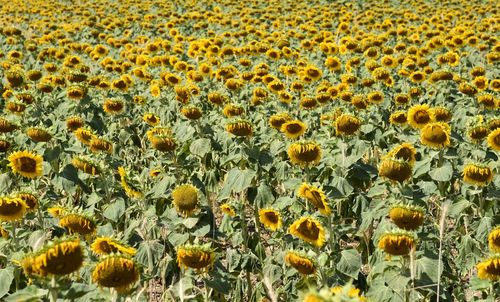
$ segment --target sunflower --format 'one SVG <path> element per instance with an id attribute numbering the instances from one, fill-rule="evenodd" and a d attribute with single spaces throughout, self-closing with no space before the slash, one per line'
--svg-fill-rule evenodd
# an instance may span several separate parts
<path id="1" fill-rule="evenodd" d="M 120 166 L 119 168 L 118 166 L 118 172 L 120 176 L 121 184 L 122 187 L 125 191 L 127 196 L 131 198 L 135 198 L 139 199 L 143 197 L 143 194 L 137 185 L 131 181 L 131 180 L 128 176 L 126 171 L 125 168 Z"/>
<path id="2" fill-rule="evenodd" d="M 169 152 L 175 150 L 177 146 L 176 140 L 172 137 L 169 135 L 165 135 L 162 134 L 158 135 L 152 135 L 149 139 L 152 144 L 153 148 L 159 151 L 165 152 Z"/>
<path id="3" fill-rule="evenodd" d="M 33 178 L 41 176 L 43 172 L 42 169 L 43 160 L 42 156 L 32 152 L 28 151 L 19 151 L 11 154 L 8 158 L 10 163 L 9 164 L 13 172 L 21 175 L 28 178 Z"/>
<path id="4" fill-rule="evenodd" d="M 110 254 L 119 253 L 126 254 L 133 257 L 136 253 L 136 249 L 128 246 L 112 238 L 108 237 L 99 237 L 94 240 L 91 246 L 91 250 L 96 254 L 101 256 Z"/>
<path id="5" fill-rule="evenodd" d="M 30 193 L 26 192 L 21 192 L 17 194 L 16 197 L 19 198 L 25 203 L 27 211 L 34 211 L 38 206 L 39 205 L 38 198 L 34 195 Z"/>
<path id="6" fill-rule="evenodd" d="M 428 104 L 419 104 L 419 105 L 415 105 L 411 107 L 408 111 L 407 117 L 408 119 L 408 124 L 414 128 L 422 129 L 426 124 L 427 124 L 434 121 L 434 117 L 433 113 Z"/>
<path id="7" fill-rule="evenodd" d="M 298 188 L 297 196 L 305 199 L 311 203 L 319 210 L 321 214 L 325 215 L 329 215 L 331 212 L 328 202 L 325 195 L 321 189 L 303 182 L 303 184 Z"/>
<path id="8" fill-rule="evenodd" d="M 74 100 L 78 100 L 76 101 L 83 99 L 87 94 L 87 88 L 81 85 L 73 85 L 71 86 L 70 86 L 66 89 L 67 95 L 68 98 Z"/>
<path id="9" fill-rule="evenodd" d="M 182 106 L 181 112 L 183 116 L 191 120 L 196 120 L 202 117 L 202 112 L 200 108 L 196 106 L 192 105 L 188 105 L 183 107 Z"/>
<path id="10" fill-rule="evenodd" d="M 20 198 L 0 197 L 0 221 L 7 221 L 5 222 L 15 221 L 19 220 L 23 218 L 27 210 L 27 206 L 24 201 Z"/>
<path id="11" fill-rule="evenodd" d="M 408 121 L 407 118 L 407 113 L 404 111 L 396 111 L 390 115 L 389 122 L 392 124 L 402 125 L 406 125 Z"/>
<path id="12" fill-rule="evenodd" d="M 492 169 L 485 165 L 471 163 L 466 165 L 463 169 L 462 176 L 463 174 L 463 181 L 470 184 L 478 186 L 486 186 L 492 181 L 493 177 L 493 173 Z"/>
<path id="13" fill-rule="evenodd" d="M 124 110 L 125 106 L 123 101 L 115 99 L 106 99 L 103 104 L 103 108 L 106 113 L 111 114 L 118 114 L 122 112 Z"/>
<path id="14" fill-rule="evenodd" d="M 416 152 L 417 152 L 415 148 L 412 144 L 408 143 L 403 143 L 393 148 L 387 155 L 387 156 L 398 160 L 402 160 L 409 163 L 412 167 L 415 163 L 416 159 Z"/>
<path id="15" fill-rule="evenodd" d="M 338 286 L 330 289 L 330 291 L 333 295 L 334 301 L 348 301 L 365 302 L 367 301 L 366 297 L 361 296 L 360 294 L 360 290 L 349 284 L 346 285 L 342 287 Z"/>
<path id="16" fill-rule="evenodd" d="M 0 152 L 3 152 L 4 153 L 8 151 L 11 146 L 11 143 L 9 141 L 2 139 L 0 139 Z"/>
<path id="17" fill-rule="evenodd" d="M 280 129 L 285 135 L 287 137 L 291 139 L 296 139 L 303 135 L 307 129 L 307 125 L 299 120 L 291 120 L 293 121 L 288 121 L 283 123 Z"/>
<path id="18" fill-rule="evenodd" d="M 112 142 L 105 139 L 94 136 L 90 141 L 89 146 L 91 151 L 94 152 L 105 152 L 109 154 L 113 153 L 113 144 Z"/>
<path id="19" fill-rule="evenodd" d="M 425 125 L 421 130 L 420 137 L 421 143 L 428 146 L 432 148 L 439 149 L 444 148 L 450 145 L 450 134 L 451 130 L 449 125 L 445 123 L 441 122 L 437 122 L 431 123 Z"/>
<path id="20" fill-rule="evenodd" d="M 35 254 L 32 259 L 32 271 L 36 274 L 41 276 L 52 275 L 68 275 L 78 270 L 82 266 L 84 258 L 83 250 L 80 244 L 80 240 L 76 238 L 70 238 L 68 239 L 62 239 L 48 245 Z"/>
<path id="21" fill-rule="evenodd" d="M 101 169 L 98 166 L 98 165 L 87 159 L 83 157 L 78 156 L 74 156 L 72 160 L 72 165 L 79 170 L 80 170 L 87 174 L 92 175 L 98 175 L 101 173 Z"/>
<path id="22" fill-rule="evenodd" d="M 268 229 L 272 231 L 275 231 L 281 228 L 282 224 L 282 221 L 281 216 L 279 212 L 273 209 L 260 209 L 259 212 L 259 221 Z"/>
<path id="23" fill-rule="evenodd" d="M 244 137 L 251 136 L 253 131 L 253 127 L 251 123 L 245 120 L 237 120 L 227 123 L 226 126 L 226 131 L 236 136 Z"/>
<path id="24" fill-rule="evenodd" d="M 17 129 L 18 127 L 17 125 L 12 122 L 9 121 L 9 120 L 2 118 L 0 118 L 0 132 L 5 133 L 9 133 Z"/>
<path id="25" fill-rule="evenodd" d="M 47 210 L 48 213 L 52 216 L 56 218 L 59 218 L 67 214 L 68 212 L 68 210 L 66 208 L 58 206 L 54 206 L 56 207 L 49 207 Z"/>
<path id="26" fill-rule="evenodd" d="M 403 182 L 411 178 L 412 174 L 412 167 L 410 163 L 405 161 L 401 159 L 397 159 L 390 157 L 385 157 L 382 161 L 379 167 L 379 176 L 389 179 L 394 182 Z"/>
<path id="27" fill-rule="evenodd" d="M 146 113 L 143 115 L 143 119 L 148 125 L 153 126 L 157 126 L 160 122 L 160 118 L 156 115 L 152 113 Z"/>
<path id="28" fill-rule="evenodd" d="M 241 115 L 244 114 L 244 108 L 241 106 L 234 104 L 231 103 L 224 106 L 223 112 L 224 116 L 229 117 L 236 117 Z"/>
<path id="29" fill-rule="evenodd" d="M 149 176 L 155 178 L 153 177 L 157 177 L 162 171 L 161 169 L 151 169 L 149 173 Z"/>
<path id="30" fill-rule="evenodd" d="M 496 253 L 500 253 L 500 226 L 497 226 L 489 233 L 488 238 L 489 247 L 491 252 Z"/>
<path id="31" fill-rule="evenodd" d="M 279 113 L 271 116 L 269 119 L 269 125 L 273 128 L 279 130 L 280 130 L 283 124 L 291 120 L 291 118 L 288 113 L 284 112 L 283 113 Z"/>
<path id="32" fill-rule="evenodd" d="M 185 245 L 177 248 L 177 262 L 181 268 L 191 268 L 195 269 L 199 272 L 206 272 L 212 267 L 215 260 L 215 252 L 210 248 L 205 246 L 195 245 Z"/>
<path id="33" fill-rule="evenodd" d="M 399 228 L 407 230 L 414 230 L 421 226 L 423 222 L 425 212 L 424 208 L 418 206 L 414 206 L 402 204 L 396 204 L 391 207 L 389 212 L 389 216 L 393 223 L 397 225 Z"/>
<path id="34" fill-rule="evenodd" d="M 66 119 L 66 126 L 69 131 L 74 131 L 84 126 L 85 123 L 83 119 L 79 117 L 75 116 L 73 116 Z"/>
<path id="35" fill-rule="evenodd" d="M 199 190 L 195 187 L 190 184 L 183 184 L 176 187 L 172 192 L 172 196 L 173 202 L 178 212 L 182 215 L 186 217 L 190 216 L 196 208 L 198 204 L 199 194 Z"/>
<path id="36" fill-rule="evenodd" d="M 8 238 L 9 240 L 9 232 L 5 230 L 1 225 L 0 227 L 0 237 L 2 237 L 2 238 L 7 240 Z"/>
<path id="37" fill-rule="evenodd" d="M 316 265 L 314 259 L 310 257 L 303 253 L 295 251 L 289 251 L 285 256 L 285 262 L 296 269 L 300 274 L 305 275 L 303 276 L 308 275 L 315 274 L 316 270 Z"/>
<path id="38" fill-rule="evenodd" d="M 74 132 L 76 139 L 85 145 L 89 145 L 91 140 L 95 137 L 95 135 L 92 130 L 85 128 L 82 127 L 77 129 Z"/>
<path id="39" fill-rule="evenodd" d="M 447 108 L 443 107 L 433 107 L 435 108 L 431 108 L 432 114 L 437 122 L 448 122 L 451 120 L 452 116 L 452 114 Z"/>
<path id="40" fill-rule="evenodd" d="M 358 131 L 361 126 L 361 122 L 360 119 L 354 116 L 347 114 L 343 114 L 335 120 L 335 124 L 336 134 L 342 136 L 347 136 L 352 135 L 357 131 Z"/>
<path id="41" fill-rule="evenodd" d="M 46 129 L 35 127 L 30 127 L 26 132 L 26 133 L 33 141 L 38 142 L 45 142 L 49 141 L 52 137 L 52 136 Z"/>
<path id="42" fill-rule="evenodd" d="M 70 213 L 64 215 L 60 217 L 59 226 L 68 230 L 71 235 L 75 233 L 79 234 L 83 236 L 89 236 L 93 235 L 96 231 L 97 226 L 93 219 L 87 216 L 79 214 L 74 213 Z"/>
<path id="43" fill-rule="evenodd" d="M 492 149 L 496 151 L 500 151 L 500 128 L 498 128 L 490 132 L 487 138 L 488 146 Z"/>
<path id="44" fill-rule="evenodd" d="M 403 255 L 407 255 L 410 251 L 410 250 L 414 248 L 416 239 L 414 234 L 406 231 L 400 230 L 395 230 L 382 235 L 378 243 L 378 247 L 383 250 L 390 255 L 397 256 Z"/>
<path id="45" fill-rule="evenodd" d="M 483 280 L 487 279 L 492 281 L 496 281 L 500 279 L 500 254 L 497 253 L 477 264 L 478 277 Z"/>
<path id="46" fill-rule="evenodd" d="M 496 106 L 497 108 L 497 103 L 498 103 L 494 96 L 490 94 L 484 94 L 477 97 L 477 99 L 478 104 L 479 104 L 485 108 L 491 110 L 495 109 Z"/>
<path id="47" fill-rule="evenodd" d="M 290 234 L 291 234 L 317 247 L 322 247 L 325 242 L 325 236 L 323 227 L 319 221 L 311 217 L 301 217 L 292 224 L 289 229 Z"/>
<path id="48" fill-rule="evenodd" d="M 290 160 L 293 164 L 299 165 L 304 167 L 309 165 L 313 166 L 318 164 L 320 162 L 322 155 L 322 151 L 319 145 L 314 142 L 310 141 L 299 141 L 301 142 L 296 142 L 290 145 L 287 152 Z"/>
<path id="49" fill-rule="evenodd" d="M 102 287 L 114 288 L 118 293 L 122 293 L 126 292 L 136 283 L 139 278 L 139 271 L 137 266 L 134 261 L 126 256 L 120 255 L 109 255 L 102 259 L 95 267 L 92 273 L 92 281 Z"/>
<path id="50" fill-rule="evenodd" d="M 236 216 L 236 212 L 233 206 L 227 203 L 225 203 L 221 205 L 220 208 L 223 213 L 231 217 L 235 217 Z"/>

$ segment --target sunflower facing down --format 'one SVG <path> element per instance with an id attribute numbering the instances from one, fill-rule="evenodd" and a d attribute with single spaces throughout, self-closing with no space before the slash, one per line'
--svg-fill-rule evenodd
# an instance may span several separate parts
<path id="1" fill-rule="evenodd" d="M 354 116 L 346 114 L 343 114 L 335 120 L 335 123 L 336 135 L 345 136 L 349 136 L 354 134 L 358 131 L 361 126 L 361 122 L 360 119 Z"/>
<path id="2" fill-rule="evenodd" d="M 80 240 L 76 238 L 70 238 L 68 239 L 63 239 L 49 244 L 35 254 L 31 260 L 31 269 L 33 273 L 40 276 L 53 275 L 68 275 L 78 270 L 82 266 L 84 258 L 83 250 L 80 244 Z"/>
<path id="3" fill-rule="evenodd" d="M 271 116 L 269 119 L 269 125 L 273 128 L 279 130 L 280 130 L 283 124 L 291 120 L 291 118 L 288 113 L 284 112 L 283 113 L 279 113 Z"/>
<path id="4" fill-rule="evenodd" d="M 118 172 L 120 176 L 121 184 L 122 187 L 125 191 L 127 196 L 131 198 L 137 198 L 139 199 L 143 197 L 143 194 L 137 185 L 133 182 L 131 180 L 127 174 L 125 168 L 120 166 L 118 169 Z"/>
<path id="5" fill-rule="evenodd" d="M 231 204 L 225 203 L 220 206 L 220 210 L 225 214 L 231 217 L 235 217 L 236 216 L 236 212 L 234 207 Z"/>
<path id="6" fill-rule="evenodd" d="M 85 145 L 89 145 L 92 139 L 93 137 L 94 139 L 95 135 L 92 131 L 92 130 L 85 128 L 78 128 L 73 132 L 77 140 L 79 141 Z"/>
<path id="7" fill-rule="evenodd" d="M 425 125 L 421 130 L 420 137 L 421 143 L 428 146 L 432 148 L 439 149 L 447 147 L 451 144 L 450 139 L 450 135 L 451 129 L 449 125 L 445 123 L 439 122 L 431 123 Z"/>
<path id="8" fill-rule="evenodd" d="M 310 141 L 300 141 L 290 145 L 287 152 L 290 160 L 292 164 L 299 165 L 303 167 L 308 166 L 313 166 L 317 165 L 320 161 L 322 156 L 322 151 L 319 145 L 314 142 Z"/>
<path id="9" fill-rule="evenodd" d="M 500 226 L 497 226 L 489 233 L 488 238 L 489 247 L 491 252 L 496 253 L 500 253 Z"/>
<path id="10" fill-rule="evenodd" d="M 408 124 L 414 128 L 420 129 L 422 128 L 427 124 L 434 121 L 434 117 L 433 112 L 427 104 L 419 104 L 421 105 L 416 105 L 411 107 L 408 111 L 407 118 L 408 116 Z"/>
<path id="11" fill-rule="evenodd" d="M 253 127 L 251 123 L 245 120 L 236 120 L 226 124 L 226 131 L 236 136 L 244 137 L 251 136 L 253 132 Z"/>
<path id="12" fill-rule="evenodd" d="M 70 234 L 79 234 L 83 236 L 89 236 L 93 235 L 96 231 L 97 227 L 95 221 L 89 217 L 84 215 L 74 213 L 70 213 L 60 217 L 59 226 L 68 230 Z"/>
<path id="13" fill-rule="evenodd" d="M 159 134 L 161 135 L 152 135 L 149 139 L 154 149 L 155 149 L 162 152 L 168 152 L 173 151 L 177 148 L 177 143 L 175 139 L 169 135 L 165 135 Z"/>
<path id="14" fill-rule="evenodd" d="M 404 111 L 396 111 L 390 115 L 389 121 L 391 124 L 398 125 L 402 126 L 407 124 L 408 120 L 407 119 L 407 113 Z"/>
<path id="15" fill-rule="evenodd" d="M 194 245 L 185 245 L 177 248 L 177 262 L 181 268 L 192 268 L 197 270 L 197 272 L 207 272 L 212 267 L 215 260 L 215 252 L 210 248 L 206 246 Z"/>
<path id="16" fill-rule="evenodd" d="M 37 127 L 30 127 L 26 132 L 26 133 L 33 141 L 38 142 L 48 142 L 52 137 L 52 135 L 45 129 Z"/>
<path id="17" fill-rule="evenodd" d="M 42 175 L 42 166 L 43 160 L 42 156 L 32 152 L 28 151 L 20 151 L 12 153 L 9 157 L 9 165 L 14 173 L 20 174 L 21 176 L 29 178 L 34 178 Z"/>
<path id="18" fill-rule="evenodd" d="M 389 216 L 393 223 L 396 224 L 399 228 L 407 230 L 414 230 L 421 226 L 424 220 L 424 216 L 425 212 L 424 208 L 418 206 L 414 206 L 402 204 L 396 204 L 391 207 L 389 212 Z"/>
<path id="19" fill-rule="evenodd" d="M 493 177 L 493 173 L 492 169 L 485 165 L 471 163 L 466 165 L 463 169 L 462 176 L 463 174 L 463 181 L 470 184 L 478 186 L 486 186 L 492 181 Z"/>
<path id="20" fill-rule="evenodd" d="M 87 174 L 92 175 L 97 175 L 101 173 L 101 169 L 98 166 L 98 165 L 85 158 L 77 156 L 74 156 L 72 160 L 72 165 L 79 170 L 82 171 Z"/>
<path id="21" fill-rule="evenodd" d="M 182 215 L 186 217 L 190 216 L 196 208 L 198 204 L 198 200 L 199 190 L 195 187 L 190 184 L 183 184 L 176 187 L 172 192 L 172 196 L 173 202 L 178 212 Z"/>
<path id="22" fill-rule="evenodd" d="M 6 222 L 19 220 L 23 218 L 27 210 L 27 207 L 24 201 L 20 198 L 0 197 L 0 221 L 6 221 Z"/>
<path id="23" fill-rule="evenodd" d="M 321 214 L 325 215 L 329 215 L 331 212 L 328 202 L 324 193 L 321 189 L 306 183 L 304 183 L 298 188 L 297 196 L 305 199 L 312 204 L 318 209 Z"/>
<path id="24" fill-rule="evenodd" d="M 126 292 L 136 283 L 139 278 L 139 271 L 135 262 L 127 256 L 121 255 L 116 255 L 112 254 L 105 257 L 96 265 L 92 273 L 92 281 L 101 287 L 114 288 L 118 293 L 122 293 Z"/>
<path id="25" fill-rule="evenodd" d="M 410 250 L 414 248 L 416 239 L 414 234 L 406 231 L 400 230 L 396 230 L 387 233 L 382 236 L 379 241 L 378 246 L 379 248 L 384 250 L 387 254 L 395 256 L 407 255 L 410 251 Z"/>
<path id="26" fill-rule="evenodd" d="M 391 181 L 398 182 L 403 182 L 411 178 L 412 174 L 412 168 L 411 164 L 403 160 L 399 160 L 394 158 L 389 158 L 385 157 L 382 161 L 379 167 L 379 176 L 390 179 Z"/>
<path id="27" fill-rule="evenodd" d="M 483 280 L 487 280 L 496 281 L 500 279 L 500 254 L 497 253 L 488 258 L 481 262 L 476 265 L 478 273 L 478 277 Z"/>
<path id="28" fill-rule="evenodd" d="M 89 146 L 91 151 L 95 153 L 98 152 L 105 152 L 109 154 L 113 153 L 113 144 L 112 142 L 105 139 L 94 136 L 90 141 L 90 142 Z"/>
<path id="29" fill-rule="evenodd" d="M 282 221 L 281 216 L 279 212 L 273 209 L 260 209 L 259 212 L 259 221 L 268 229 L 272 231 L 275 231 L 281 228 L 282 224 Z"/>
<path id="30" fill-rule="evenodd" d="M 202 117 L 202 112 L 200 108 L 196 106 L 192 105 L 187 105 L 183 107 L 182 106 L 181 112 L 183 116 L 191 120 L 196 120 Z"/>
<path id="31" fill-rule="evenodd" d="M 68 210 L 65 208 L 60 206 L 56 206 L 54 207 L 49 207 L 47 210 L 47 211 L 52 217 L 56 218 L 60 218 L 68 213 Z"/>
<path id="32" fill-rule="evenodd" d="M 285 134 L 285 136 L 291 139 L 296 139 L 303 135 L 307 129 L 307 125 L 304 123 L 298 120 L 291 120 L 293 121 L 288 121 L 283 123 L 281 126 L 280 131 Z"/>
<path id="33" fill-rule="evenodd" d="M 27 192 L 21 192 L 17 194 L 16 197 L 21 199 L 25 203 L 27 211 L 33 211 L 37 208 L 39 204 L 38 199 L 35 195 Z"/>
<path id="34" fill-rule="evenodd" d="M 415 163 L 416 159 L 416 150 L 414 146 L 412 144 L 408 143 L 403 143 L 393 148 L 386 156 L 394 158 L 398 160 L 402 160 L 409 163 L 412 167 Z"/>
<path id="35" fill-rule="evenodd" d="M 322 247 L 325 242 L 325 236 L 323 227 L 319 221 L 311 217 L 302 217 L 294 222 L 289 229 L 290 234 L 291 234 L 317 247 Z"/>
<path id="36" fill-rule="evenodd" d="M 299 252 L 295 251 L 292 250 L 287 253 L 285 257 L 285 262 L 296 269 L 299 273 L 305 276 L 306 275 L 310 275 L 315 273 L 316 271 L 316 265 L 314 259 L 308 256 L 304 253 Z"/>
<path id="37" fill-rule="evenodd" d="M 500 152 L 500 128 L 494 129 L 496 130 L 491 131 L 487 138 L 488 146 L 492 149 L 498 152 Z"/>

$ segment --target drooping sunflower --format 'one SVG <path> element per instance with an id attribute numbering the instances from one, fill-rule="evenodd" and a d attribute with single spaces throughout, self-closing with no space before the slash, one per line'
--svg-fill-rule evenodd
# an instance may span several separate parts
<path id="1" fill-rule="evenodd" d="M 416 160 L 416 153 L 417 153 L 415 148 L 412 144 L 408 143 L 403 143 L 393 148 L 386 156 L 394 158 L 398 160 L 402 160 L 409 163 L 413 167 L 414 164 Z"/>
<path id="2" fill-rule="evenodd" d="M 282 224 L 282 221 L 280 213 L 276 210 L 268 208 L 269 209 L 260 209 L 259 212 L 259 221 L 268 229 L 272 231 L 275 231 L 281 228 Z"/>
<path id="3" fill-rule="evenodd" d="M 412 174 L 412 168 L 411 164 L 405 161 L 404 160 L 386 157 L 382 161 L 379 167 L 379 176 L 389 179 L 394 182 L 403 182 L 411 178 Z"/>
<path id="4" fill-rule="evenodd" d="M 200 108 L 196 106 L 192 105 L 187 105 L 183 107 L 182 106 L 181 112 L 183 116 L 191 120 L 196 120 L 202 117 L 202 112 Z"/>
<path id="5" fill-rule="evenodd" d="M 488 146 L 492 149 L 496 151 L 500 151 L 500 128 L 494 129 L 496 130 L 491 131 L 487 138 Z"/>
<path id="6" fill-rule="evenodd" d="M 314 142 L 310 141 L 299 141 L 301 142 L 296 142 L 290 145 L 287 152 L 290 160 L 293 164 L 302 166 L 303 167 L 308 166 L 312 166 L 316 165 L 320 162 L 322 155 L 322 151 L 319 145 Z"/>
<path id="7" fill-rule="evenodd" d="M 449 125 L 445 123 L 439 122 L 431 123 L 425 125 L 421 130 L 420 137 L 421 143 L 428 146 L 432 148 L 439 149 L 444 148 L 450 145 L 450 135 L 451 129 Z"/>
<path id="8" fill-rule="evenodd" d="M 240 116 L 245 112 L 244 108 L 242 106 L 231 103 L 227 104 L 226 104 L 223 110 L 223 112 L 224 116 L 228 117 L 228 118 Z"/>
<path id="9" fill-rule="evenodd" d="M 67 214 L 68 212 L 68 210 L 64 207 L 59 206 L 55 206 L 53 207 L 49 207 L 47 210 L 47 211 L 51 216 L 55 218 L 59 218 Z"/>
<path id="10" fill-rule="evenodd" d="M 30 127 L 26 132 L 26 133 L 33 141 L 38 142 L 48 142 L 52 137 L 52 135 L 45 129 L 38 127 Z"/>
<path id="11" fill-rule="evenodd" d="M 72 165 L 79 170 L 90 175 L 97 175 L 101 173 L 101 170 L 97 164 L 92 162 L 91 160 L 80 156 L 74 156 L 72 159 Z"/>
<path id="12" fill-rule="evenodd" d="M 82 266 L 84 258 L 83 249 L 80 244 L 80 240 L 76 238 L 70 238 L 68 239 L 62 239 L 49 244 L 36 253 L 32 260 L 32 271 L 36 274 L 41 276 L 52 275 L 68 275 L 78 270 Z"/>
<path id="13" fill-rule="evenodd" d="M 85 122 L 82 118 L 76 116 L 72 116 L 66 119 L 66 126 L 69 131 L 74 131 L 84 126 Z"/>
<path id="14" fill-rule="evenodd" d="M 150 135 L 149 139 L 154 149 L 155 149 L 162 152 L 168 152 L 173 151 L 177 148 L 177 143 L 175 139 L 169 134 L 160 134 L 156 135 Z"/>
<path id="15" fill-rule="evenodd" d="M 209 270 L 212 266 L 215 260 L 215 254 L 214 250 L 206 246 L 196 245 L 185 245 L 177 248 L 177 262 L 181 268 L 192 268 L 197 270 L 197 272 L 205 272 Z"/>
<path id="16" fill-rule="evenodd" d="M 160 117 L 152 113 L 148 113 L 150 112 L 143 114 L 143 119 L 148 125 L 153 126 L 157 126 L 160 122 Z"/>
<path id="17" fill-rule="evenodd" d="M 121 184 L 122 187 L 130 198 L 135 198 L 139 199 L 143 197 L 143 194 L 138 185 L 130 179 L 126 172 L 125 168 L 120 166 L 118 169 L 118 172 L 120 176 Z"/>
<path id="18" fill-rule="evenodd" d="M 269 119 L 269 125 L 273 128 L 279 130 L 280 130 L 283 124 L 291 120 L 291 118 L 288 113 L 284 112 L 283 113 L 279 113 L 271 116 Z"/>
<path id="19" fill-rule="evenodd" d="M 486 259 L 476 265 L 478 273 L 478 277 L 483 280 L 487 280 L 496 281 L 500 279 L 500 254 L 497 253 Z"/>
<path id="20" fill-rule="evenodd" d="M 21 176 L 29 178 L 33 178 L 41 176 L 43 172 L 42 169 L 43 157 L 35 153 L 28 151 L 19 151 L 12 153 L 9 157 L 9 165 L 14 173 L 20 174 Z"/>
<path id="21" fill-rule="evenodd" d="M 17 194 L 16 193 L 16 197 L 21 199 L 25 203 L 27 211 L 33 211 L 37 208 L 39 204 L 38 199 L 34 194 L 27 192 L 21 192 Z"/>
<path id="22" fill-rule="evenodd" d="M 22 219 L 27 211 L 27 207 L 24 201 L 20 198 L 0 197 L 0 221 L 7 221 L 5 222 L 16 221 Z"/>
<path id="23" fill-rule="evenodd" d="M 358 131 L 361 126 L 361 120 L 358 118 L 354 116 L 347 114 L 343 114 L 335 120 L 335 123 L 336 135 L 345 136 L 347 136 L 352 135 Z"/>
<path id="24" fill-rule="evenodd" d="M 443 107 L 433 107 L 432 109 L 431 107 L 432 114 L 437 122 L 448 122 L 451 120 L 452 116 L 452 114 L 447 108 Z"/>
<path id="25" fill-rule="evenodd" d="M 0 139 L 0 152 L 3 152 L 4 153 L 8 151 L 11 146 L 11 144 L 8 140 Z"/>
<path id="26" fill-rule="evenodd" d="M 118 114 L 124 111 L 125 105 L 123 101 L 116 99 L 106 99 L 103 104 L 103 111 L 109 114 Z"/>
<path id="27" fill-rule="evenodd" d="M 76 213 L 70 213 L 64 215 L 60 217 L 59 226 L 68 230 L 70 234 L 79 234 L 83 236 L 91 236 L 96 232 L 97 226 L 94 220 L 88 216 Z"/>
<path id="28" fill-rule="evenodd" d="M 402 229 L 409 230 L 414 230 L 421 226 L 424 220 L 425 209 L 421 207 L 403 204 L 397 204 L 390 207 L 389 216 L 393 223 Z"/>
<path id="29" fill-rule="evenodd" d="M 289 229 L 290 234 L 291 234 L 315 246 L 320 247 L 324 246 L 325 240 L 325 236 L 323 227 L 319 221 L 311 217 L 301 217 L 292 224 Z"/>
<path id="30" fill-rule="evenodd" d="M 136 249 L 126 245 L 119 241 L 115 239 L 108 237 L 99 237 L 94 240 L 91 246 L 91 250 L 96 254 L 101 256 L 110 254 L 119 253 L 126 254 L 133 257 L 136 253 Z"/>
<path id="31" fill-rule="evenodd" d="M 463 181 L 470 184 L 478 186 L 486 186 L 492 181 L 493 177 L 493 170 L 486 165 L 474 163 L 466 165 L 463 169 L 462 176 L 463 174 Z"/>
<path id="32" fill-rule="evenodd" d="M 18 127 L 16 124 L 6 119 L 2 118 L 0 118 L 0 132 L 3 133 L 9 133 L 17 129 Z"/>
<path id="33" fill-rule="evenodd" d="M 307 125 L 301 121 L 299 120 L 292 120 L 283 123 L 280 129 L 281 132 L 285 134 L 285 136 L 291 139 L 296 139 L 303 135 L 307 129 Z"/>
<path id="34" fill-rule="evenodd" d="M 496 253 L 500 253 L 500 226 L 497 226 L 489 233 L 488 238 L 489 248 L 491 252 Z"/>
<path id="35" fill-rule="evenodd" d="M 378 247 L 384 250 L 387 254 L 395 256 L 407 255 L 415 246 L 416 242 L 415 235 L 407 231 L 399 230 L 395 230 L 382 235 L 378 243 Z"/>
<path id="36" fill-rule="evenodd" d="M 7 231 L 0 225 L 0 237 L 4 239 L 9 239 L 9 232 Z"/>
<path id="37" fill-rule="evenodd" d="M 389 121 L 391 124 L 402 125 L 406 125 L 408 121 L 407 118 L 407 113 L 404 111 L 396 111 L 390 115 Z"/>
<path id="38" fill-rule="evenodd" d="M 407 114 L 408 124 L 414 128 L 420 129 L 424 127 L 425 125 L 434 121 L 434 117 L 433 113 L 428 104 L 420 104 L 412 106 L 409 110 Z"/>
<path id="39" fill-rule="evenodd" d="M 196 208 L 198 204 L 199 194 L 199 190 L 191 184 L 183 184 L 176 187 L 172 192 L 172 196 L 173 202 L 179 214 L 180 214 L 186 217 L 190 216 Z"/>
<path id="40" fill-rule="evenodd" d="M 299 273 L 305 276 L 308 275 L 315 274 L 316 270 L 316 265 L 314 259 L 301 252 L 291 250 L 286 253 L 285 258 L 285 262 L 296 269 Z"/>
<path id="41" fill-rule="evenodd" d="M 312 204 L 318 209 L 321 214 L 325 215 L 329 215 L 331 212 L 328 202 L 324 193 L 321 189 L 307 183 L 303 183 L 299 188 L 297 192 L 297 196 L 305 199 Z"/>
<path id="42" fill-rule="evenodd" d="M 102 287 L 114 288 L 118 293 L 122 293 L 126 292 L 136 283 L 139 278 L 139 269 L 133 260 L 126 256 L 113 254 L 105 257 L 97 264 L 92 273 L 92 281 Z"/>
<path id="43" fill-rule="evenodd" d="M 248 121 L 240 119 L 234 121 L 232 121 L 226 124 L 226 131 L 236 136 L 244 137 L 251 136 L 253 132 L 253 128 L 252 124 Z"/>
<path id="44" fill-rule="evenodd" d="M 84 144 L 85 145 L 89 145 L 91 140 L 95 137 L 95 135 L 92 130 L 86 128 L 80 127 L 73 132 L 77 140 Z"/>
<path id="45" fill-rule="evenodd" d="M 109 154 L 113 153 L 113 143 L 110 141 L 103 138 L 101 138 L 94 136 L 90 141 L 89 146 L 91 151 L 94 152 L 105 152 Z"/>
<path id="46" fill-rule="evenodd" d="M 221 205 L 220 208 L 223 213 L 231 217 L 235 217 L 236 216 L 236 212 L 234 207 L 231 204 L 225 203 Z"/>

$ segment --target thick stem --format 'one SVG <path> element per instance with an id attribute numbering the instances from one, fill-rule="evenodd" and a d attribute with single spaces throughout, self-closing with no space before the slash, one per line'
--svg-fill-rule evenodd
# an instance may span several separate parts
<path id="1" fill-rule="evenodd" d="M 50 301 L 52 302 L 56 302 L 58 297 L 58 295 L 56 287 L 56 278 L 54 274 L 51 279 L 50 294 Z"/>
<path id="2" fill-rule="evenodd" d="M 441 277 L 442 257 L 442 253 L 443 241 L 445 225 L 445 221 L 447 214 L 448 208 L 448 204 L 443 202 L 441 209 L 440 225 L 439 240 L 438 260 L 437 291 L 437 295 L 436 302 L 440 302 L 440 289 Z"/>

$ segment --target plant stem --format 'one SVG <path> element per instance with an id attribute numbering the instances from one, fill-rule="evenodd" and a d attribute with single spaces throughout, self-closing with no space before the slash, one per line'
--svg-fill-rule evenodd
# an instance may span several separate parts
<path id="1" fill-rule="evenodd" d="M 58 294 L 56 288 L 56 278 L 54 274 L 51 279 L 50 294 L 50 301 L 52 302 L 56 302 L 58 297 Z"/>
<path id="2" fill-rule="evenodd" d="M 443 202 L 441 208 L 440 226 L 439 235 L 439 244 L 438 257 L 438 261 L 437 292 L 437 297 L 436 302 L 440 302 L 440 289 L 441 278 L 442 256 L 442 246 L 444 233 L 445 225 L 445 220 L 447 215 L 448 207 L 449 207 L 448 203 Z"/>
<path id="3" fill-rule="evenodd" d="M 14 251 L 17 251 L 18 247 L 18 243 L 16 235 L 16 226 L 17 222 L 13 221 L 11 225 L 12 229 L 12 237 L 13 247 Z"/>

